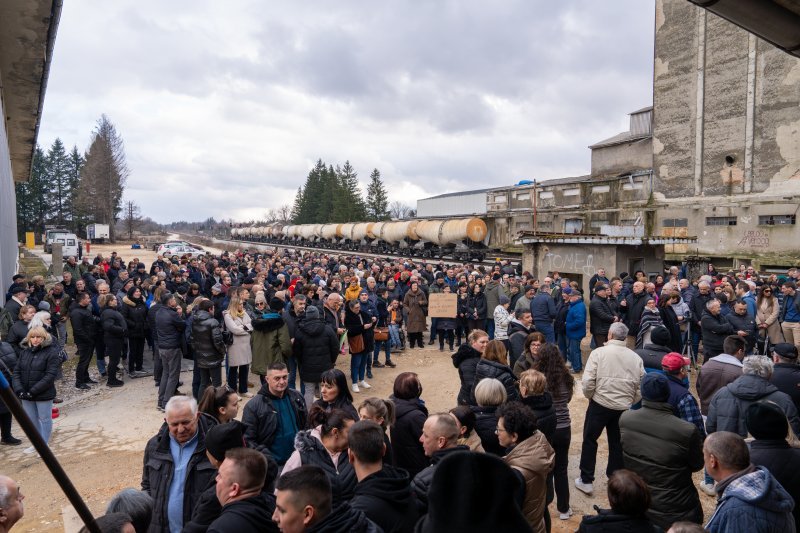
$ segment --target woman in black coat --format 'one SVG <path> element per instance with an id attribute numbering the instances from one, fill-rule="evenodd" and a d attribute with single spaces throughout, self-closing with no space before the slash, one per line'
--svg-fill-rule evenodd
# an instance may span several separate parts
<path id="1" fill-rule="evenodd" d="M 462 345 L 462 334 L 465 340 L 465 342 L 470 333 L 470 329 L 468 320 L 469 312 L 469 287 L 464 283 L 459 283 L 457 294 L 457 305 L 456 328 L 455 334 L 456 336 L 456 346 L 459 347 Z"/>
<path id="2" fill-rule="evenodd" d="M 352 388 L 353 392 L 360 392 L 360 387 L 367 389 L 372 388 L 365 380 L 367 364 L 367 357 L 371 356 L 372 346 L 372 327 L 374 323 L 373 318 L 362 309 L 359 300 L 350 300 L 347 304 L 345 311 L 345 316 L 344 325 L 347 330 L 348 338 L 351 348 L 350 356 L 351 360 L 350 368 L 351 372 Z M 352 350 L 352 340 L 360 336 L 363 347 L 356 354 Z"/>
<path id="3" fill-rule="evenodd" d="M 458 405 L 467 405 L 471 403 L 472 391 L 474 384 L 476 367 L 489 340 L 487 333 L 479 329 L 471 332 L 464 343 L 452 357 L 453 364 L 458 370 L 461 386 L 457 398 Z"/>
<path id="4" fill-rule="evenodd" d="M 35 327 L 30 330 L 21 344 L 23 348 L 15 366 L 12 380 L 14 392 L 22 401 L 22 405 L 29 417 L 36 426 L 45 442 L 49 442 L 50 435 L 52 431 L 52 412 L 53 400 L 56 396 L 55 381 L 61 366 L 60 347 L 53 337 L 42 327 Z M 25 451 L 33 454 L 32 447 Z"/>
<path id="5" fill-rule="evenodd" d="M 485 295 L 481 286 L 476 283 L 468 299 L 468 313 L 467 317 L 470 330 L 479 329 L 485 329 L 486 325 L 487 311 L 487 304 Z"/>
<path id="6" fill-rule="evenodd" d="M 292 347 L 294 357 L 298 364 L 301 382 L 305 383 L 305 390 L 304 395 L 309 411 L 314 401 L 314 389 L 321 381 L 321 376 L 334 367 L 339 354 L 339 342 L 335 332 L 326 322 L 319 318 L 320 314 L 316 307 L 307 307 L 304 319 L 298 322 Z M 346 380 L 343 387 L 347 389 Z"/>
<path id="7" fill-rule="evenodd" d="M 677 316 L 671 304 L 673 301 L 671 296 L 662 295 L 659 305 L 659 311 L 664 327 L 666 327 L 670 333 L 670 343 L 668 347 L 674 352 L 682 353 L 681 332 Z"/>
<path id="8" fill-rule="evenodd" d="M 143 354 L 147 330 L 147 317 L 148 309 L 144 302 L 142 292 L 140 288 L 135 286 L 128 290 L 126 297 L 123 298 L 120 312 L 126 321 L 128 333 L 128 370 L 131 375 L 143 373 L 142 362 L 143 364 Z"/>
<path id="9" fill-rule="evenodd" d="M 410 372 L 403 372 L 396 377 L 393 389 L 393 395 L 389 398 L 395 403 L 395 422 L 390 431 L 394 452 L 395 467 L 404 469 L 408 472 L 411 479 L 431 463 L 426 456 L 419 440 L 422 434 L 424 424 L 428 417 L 428 411 L 420 397 L 422 392 L 422 387 L 416 373 Z"/>
<path id="10" fill-rule="evenodd" d="M 0 444 L 5 445 L 17 445 L 21 443 L 21 440 L 14 438 L 11 432 L 12 424 L 12 415 L 2 399 L 0 399 Z M 17 362 L 17 356 L 16 352 L 11 344 L 4 342 L 0 342 L 0 370 L 7 381 L 11 382 L 13 378 L 13 372 Z"/>
<path id="11" fill-rule="evenodd" d="M 122 354 L 122 348 L 128 333 L 127 324 L 126 320 L 117 309 L 117 300 L 115 296 L 109 294 L 104 296 L 100 299 L 99 303 L 101 310 L 101 320 L 103 331 L 103 338 L 109 360 L 107 371 L 107 385 L 110 387 L 121 387 L 124 383 L 117 378 L 117 367 Z"/>
<path id="12" fill-rule="evenodd" d="M 507 362 L 507 352 L 504 344 L 498 340 L 493 340 L 488 342 L 480 360 L 478 362 L 475 368 L 475 373 L 472 398 L 475 406 L 474 395 L 474 390 L 477 385 L 482 379 L 491 378 L 499 380 L 505 387 L 508 401 L 519 400 L 519 391 L 517 387 L 517 380 Z"/>
<path id="13" fill-rule="evenodd" d="M 14 317 L 15 321 L 9 330 L 5 340 L 13 347 L 18 357 L 24 349 L 19 345 L 27 336 L 30 323 L 37 311 L 35 307 L 31 305 L 25 305 L 20 308 L 18 316 Z"/>

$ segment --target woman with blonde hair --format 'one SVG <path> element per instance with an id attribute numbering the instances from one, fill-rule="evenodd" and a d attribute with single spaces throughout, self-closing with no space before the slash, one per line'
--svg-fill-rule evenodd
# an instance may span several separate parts
<path id="1" fill-rule="evenodd" d="M 493 378 L 498 380 L 505 386 L 508 401 L 519 400 L 519 393 L 516 385 L 517 381 L 514 375 L 508 365 L 507 355 L 507 351 L 502 341 L 496 340 L 491 340 L 487 344 L 485 349 L 481 357 L 476 366 L 475 371 L 474 387 L 477 387 L 481 380 L 488 378 Z M 475 397 L 473 387 L 473 398 Z"/>
<path id="2" fill-rule="evenodd" d="M 22 350 L 14 370 L 12 381 L 14 392 L 21 401 L 25 412 L 37 428 L 44 441 L 48 443 L 52 430 L 52 412 L 53 400 L 56 396 L 55 382 L 61 365 L 60 347 L 43 327 L 36 327 L 29 330 L 25 338 L 21 343 Z M 25 453 L 34 453 L 34 448 L 25 449 Z"/>
<path id="3" fill-rule="evenodd" d="M 489 341 L 488 335 L 484 330 L 476 329 L 470 332 L 466 339 L 466 342 L 460 346 L 457 352 L 451 356 L 454 365 L 458 370 L 461 386 L 457 398 L 458 405 L 469 405 L 474 404 L 472 397 L 472 393 L 475 383 L 475 377 L 476 367 Z"/>
<path id="4" fill-rule="evenodd" d="M 380 425 L 384 432 L 384 443 L 386 447 L 382 463 L 394 466 L 394 452 L 391 441 L 388 436 L 388 432 L 395 421 L 395 406 L 393 400 L 386 400 L 375 397 L 371 397 L 364 400 L 358 407 L 358 412 L 360 420 L 370 420 Z"/>
<path id="5" fill-rule="evenodd" d="M 252 352 L 250 340 L 250 336 L 252 329 L 252 322 L 250 317 L 245 311 L 244 304 L 241 300 L 237 291 L 232 290 L 228 293 L 230 297 L 228 308 L 223 313 L 225 328 L 233 334 L 233 342 L 228 348 L 228 363 L 227 384 L 232 389 L 238 391 L 240 395 L 249 398 L 253 396 L 248 391 L 248 376 L 249 366 L 252 362 Z"/>

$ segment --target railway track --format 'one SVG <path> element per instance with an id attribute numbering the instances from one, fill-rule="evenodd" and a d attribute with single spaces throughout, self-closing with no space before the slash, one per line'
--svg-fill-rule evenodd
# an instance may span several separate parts
<path id="1" fill-rule="evenodd" d="M 448 256 L 439 257 L 419 255 L 403 255 L 394 253 L 379 253 L 331 248 L 267 243 L 252 241 L 218 239 L 205 237 L 204 239 L 209 240 L 212 246 L 216 244 L 236 247 L 240 248 L 245 247 L 262 251 L 275 251 L 279 249 L 299 250 L 341 255 L 354 255 L 360 257 L 422 260 L 426 261 L 465 262 Z M 498 260 L 507 260 L 516 266 L 521 260 L 521 255 L 503 254 L 494 254 L 488 253 L 488 258 L 479 261 L 474 259 L 468 263 L 492 266 Z M 195 240 L 200 236 L 186 234 L 182 237 Z"/>

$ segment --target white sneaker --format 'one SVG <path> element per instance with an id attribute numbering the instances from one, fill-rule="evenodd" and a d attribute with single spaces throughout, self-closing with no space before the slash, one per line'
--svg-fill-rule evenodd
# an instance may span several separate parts
<path id="1" fill-rule="evenodd" d="M 28 455 L 36 453 L 35 447 L 31 446 L 23 450 L 23 454 L 28 454 Z"/>
<path id="2" fill-rule="evenodd" d="M 358 384 L 354 383 L 351 388 L 353 393 L 360 393 L 360 390 Z"/>
<path id="3" fill-rule="evenodd" d="M 572 365 L 570 361 L 566 361 L 566 366 L 568 369 L 572 369 Z"/>
<path id="4" fill-rule="evenodd" d="M 584 493 L 588 495 L 593 495 L 593 483 L 587 483 L 583 482 L 581 477 L 575 478 L 575 485 L 577 489 Z"/>
<path id="5" fill-rule="evenodd" d="M 699 489 L 704 493 L 709 496 L 713 496 L 712 497 L 716 496 L 716 492 L 714 488 L 714 483 L 708 484 L 704 481 L 699 484 Z"/>
<path id="6" fill-rule="evenodd" d="M 559 516 L 560 520 L 568 520 L 574 514 L 571 508 L 566 511 L 568 512 L 560 513 Z"/>
<path id="7" fill-rule="evenodd" d="M 365 380 L 362 380 L 359 384 L 362 388 L 366 389 L 370 389 L 371 387 L 370 383 L 369 385 Z"/>

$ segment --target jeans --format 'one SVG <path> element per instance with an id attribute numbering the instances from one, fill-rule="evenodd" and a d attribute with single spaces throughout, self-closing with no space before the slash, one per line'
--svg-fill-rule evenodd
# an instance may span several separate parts
<path id="1" fill-rule="evenodd" d="M 363 352 L 358 354 L 350 354 L 351 358 L 350 366 L 352 383 L 355 384 L 365 379 L 367 352 Z"/>
<path id="2" fill-rule="evenodd" d="M 699 346 L 701 338 L 701 332 L 699 326 L 693 325 L 694 327 L 692 328 L 691 335 L 692 349 L 695 356 L 698 360 L 700 358 L 699 351 Z"/>
<path id="3" fill-rule="evenodd" d="M 552 446 L 555 452 L 555 462 L 554 469 L 552 474 L 554 483 L 555 492 L 557 499 L 557 508 L 559 512 L 564 513 L 570 508 L 570 490 L 568 476 L 569 451 L 571 440 L 571 427 L 556 429 L 553 438 Z"/>
<path id="4" fill-rule="evenodd" d="M 572 366 L 574 372 L 579 372 L 582 368 L 581 339 L 575 339 L 569 338 L 567 341 L 567 357 Z"/>
<path id="5" fill-rule="evenodd" d="M 170 349 L 160 348 L 159 350 L 163 371 L 159 386 L 158 399 L 158 406 L 164 408 L 169 399 L 174 395 L 177 389 L 178 385 L 181 366 L 182 352 L 180 348 Z"/>
<path id="6" fill-rule="evenodd" d="M 544 335 L 547 343 L 555 343 L 555 336 L 554 327 L 552 321 L 536 321 L 534 322 L 536 330 Z"/>
<path id="7" fill-rule="evenodd" d="M 391 348 L 400 348 L 402 345 L 400 337 L 400 327 L 395 324 L 390 324 L 388 327 L 389 331 L 389 335 L 391 343 Z"/>
<path id="8" fill-rule="evenodd" d="M 222 380 L 221 378 L 222 374 L 222 366 L 218 366 L 213 368 L 197 368 L 195 373 L 199 374 L 199 383 L 197 395 L 197 399 L 201 398 L 207 387 L 211 385 L 215 387 L 221 386 Z"/>
<path id="9" fill-rule="evenodd" d="M 385 360 L 388 364 L 391 360 L 390 341 L 374 341 L 373 360 L 374 364 L 379 362 L 379 354 L 382 346 L 385 352 Z"/>
<path id="10" fill-rule="evenodd" d="M 227 374 L 227 384 L 232 390 L 236 390 L 240 394 L 245 394 L 248 390 L 248 377 L 249 365 L 241 365 L 239 366 L 229 366 Z"/>
<path id="11" fill-rule="evenodd" d="M 106 351 L 102 333 L 96 337 L 95 342 L 95 346 L 96 362 L 97 368 L 101 375 L 105 375 L 107 372 L 107 370 L 105 361 Z"/>
<path id="12" fill-rule="evenodd" d="M 67 340 L 67 335 L 66 322 L 59 321 L 56 325 L 56 328 L 58 336 L 58 342 L 62 349 L 65 345 Z"/>
<path id="13" fill-rule="evenodd" d="M 432 344 L 434 340 L 435 341 L 437 334 L 438 317 L 433 317 L 435 318 L 431 318 L 431 328 L 430 341 Z"/>
<path id="14" fill-rule="evenodd" d="M 307 409 L 310 411 L 314 402 L 316 388 L 320 385 L 318 383 L 308 382 L 303 381 L 304 390 L 303 394 Z"/>
<path id="15" fill-rule="evenodd" d="M 592 483 L 595 478 L 594 474 L 595 470 L 598 445 L 597 440 L 605 428 L 607 435 L 609 452 L 606 473 L 609 477 L 617 470 L 623 468 L 623 459 L 620 434 L 619 419 L 623 411 L 618 411 L 606 408 L 590 399 L 584 423 L 583 439 L 580 462 L 581 479 L 585 483 Z"/>
<path id="16" fill-rule="evenodd" d="M 487 318 L 486 320 L 486 324 L 485 329 L 487 333 L 490 340 L 493 340 L 495 335 L 495 323 L 493 319 L 494 318 Z"/>
<path id="17" fill-rule="evenodd" d="M 88 369 L 94 349 L 94 345 L 93 341 L 88 343 L 77 343 L 77 353 L 79 358 L 76 369 L 76 385 L 87 383 L 89 378 Z"/>
<path id="18" fill-rule="evenodd" d="M 290 356 L 287 361 L 286 361 L 289 373 L 288 382 L 288 388 L 294 390 L 296 389 L 297 364 L 296 360 L 293 356 Z"/>
<path id="19" fill-rule="evenodd" d="M 45 443 L 48 443 L 52 432 L 52 412 L 53 400 L 41 401 L 35 401 L 21 400 L 22 407 L 39 432 Z"/>

